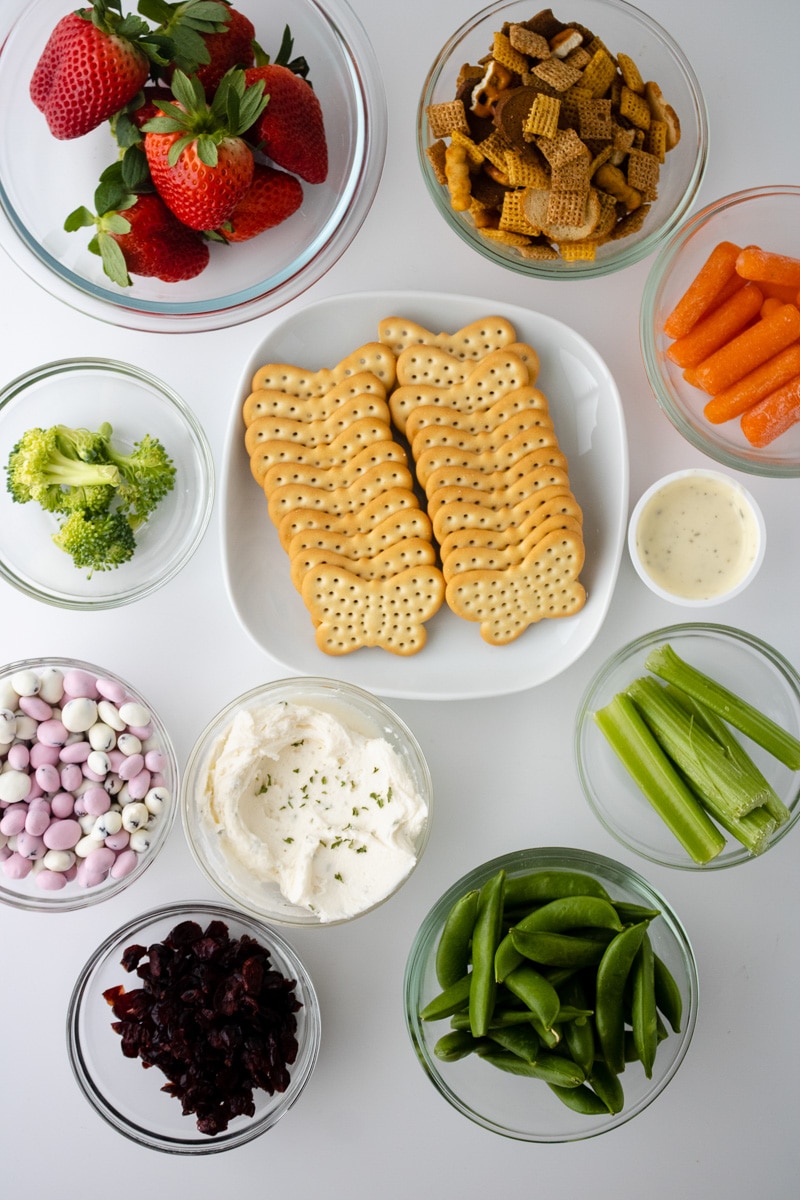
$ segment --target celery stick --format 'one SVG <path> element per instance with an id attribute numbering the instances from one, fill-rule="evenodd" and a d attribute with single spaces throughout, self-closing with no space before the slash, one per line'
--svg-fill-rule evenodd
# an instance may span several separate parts
<path id="1" fill-rule="evenodd" d="M 645 797 L 692 859 L 700 865 L 709 862 L 725 848 L 725 839 L 698 802 L 654 737 L 632 700 L 623 693 L 619 693 L 605 706 L 594 713 L 594 720 L 612 748 Z"/>
<path id="2" fill-rule="evenodd" d="M 696 792 L 733 818 L 738 818 L 760 805 L 766 797 L 764 789 L 755 785 L 752 779 L 730 760 L 719 743 L 696 723 L 685 709 L 667 694 L 664 686 L 650 675 L 634 680 L 626 689 L 664 750 L 687 778 Z"/>
<path id="3" fill-rule="evenodd" d="M 656 675 L 680 688 L 713 711 L 794 771 L 800 769 L 800 740 L 755 707 L 698 669 L 685 662 L 669 644 L 665 643 L 651 651 L 645 661 L 646 667 Z"/>
<path id="4" fill-rule="evenodd" d="M 730 758 L 746 772 L 750 772 L 754 780 L 764 789 L 767 798 L 762 802 L 777 826 L 784 824 L 791 817 L 791 812 L 761 771 L 725 721 L 715 713 L 674 685 L 666 684 L 667 692 L 684 705 L 706 729 L 723 747 Z"/>

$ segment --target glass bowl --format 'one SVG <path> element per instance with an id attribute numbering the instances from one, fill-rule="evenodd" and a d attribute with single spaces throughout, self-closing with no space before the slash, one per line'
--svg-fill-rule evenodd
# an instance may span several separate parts
<path id="1" fill-rule="evenodd" d="M 34 599 L 63 608 L 81 610 L 117 608 L 150 595 L 178 574 L 195 552 L 208 526 L 214 501 L 215 481 L 212 453 L 205 433 L 190 407 L 171 387 L 135 365 L 99 358 L 57 360 L 32 369 L 4 386 L 0 392 L 0 460 L 5 474 L 10 452 L 24 432 L 35 427 L 48 428 L 57 424 L 96 429 L 105 421 L 112 425 L 114 443 L 127 452 L 147 433 L 161 441 L 176 468 L 175 485 L 136 534 L 137 547 L 130 561 L 112 569 L 88 574 L 51 540 L 60 525 L 56 516 L 46 512 L 35 502 L 15 503 L 5 486 L 0 494 L 0 577 Z"/>
<path id="2" fill-rule="evenodd" d="M 67 1044 L 70 1063 L 81 1091 L 96 1112 L 116 1130 L 140 1146 L 177 1155 L 206 1155 L 233 1149 L 255 1139 L 278 1122 L 296 1102 L 312 1074 L 319 1052 L 321 1029 L 319 1004 L 311 978 L 294 950 L 278 932 L 233 909 L 213 903 L 186 902 L 167 905 L 134 918 L 107 937 L 92 954 L 77 978 L 67 1013 Z M 206 930 L 210 922 L 223 921 L 232 939 L 251 937 L 269 952 L 273 969 L 295 983 L 295 997 L 301 1003 L 296 1015 L 297 1056 L 289 1068 L 290 1082 L 284 1091 L 257 1090 L 254 1094 L 255 1115 L 234 1117 L 226 1130 L 215 1135 L 200 1133 L 193 1115 L 183 1115 L 179 1101 L 160 1089 L 166 1078 L 158 1068 L 145 1069 L 137 1060 L 123 1056 L 120 1036 L 111 1028 L 114 1018 L 103 992 L 121 985 L 127 991 L 138 983 L 137 976 L 122 968 L 122 953 L 132 944 L 148 946 L 161 942 L 178 924 L 192 920 Z"/>
<path id="3" fill-rule="evenodd" d="M 680 122 L 680 139 L 660 167 L 656 196 L 640 229 L 597 245 L 594 258 L 533 258 L 517 246 L 507 245 L 481 234 L 471 213 L 453 210 L 447 186 L 443 186 L 426 152 L 436 141 L 428 116 L 429 106 L 455 100 L 459 74 L 463 64 L 478 64 L 492 51 L 494 35 L 506 25 L 530 21 L 537 9 L 525 0 L 502 0 L 478 11 L 456 30 L 437 55 L 424 83 L 417 113 L 418 157 L 425 183 L 438 212 L 461 239 L 492 263 L 533 278 L 574 280 L 601 277 L 637 262 L 654 251 L 690 211 L 704 175 L 708 151 L 708 116 L 701 88 L 689 61 L 668 33 L 648 15 L 622 0 L 577 0 L 554 14 L 561 20 L 580 23 L 599 38 L 612 55 L 623 53 L 633 60 L 643 81 L 655 81 Z M 475 138 L 481 140 L 489 126 L 481 126 Z"/>
<path id="4" fill-rule="evenodd" d="M 290 218 L 246 245 L 211 245 L 211 262 L 199 276 L 181 283 L 168 283 L 138 276 L 130 288 L 119 288 L 104 275 L 101 260 L 87 249 L 90 231 L 64 232 L 65 217 L 81 205 L 90 207 L 100 173 L 116 158 L 116 147 L 105 125 L 80 138 L 60 142 L 51 135 L 44 118 L 29 99 L 29 80 L 51 29 L 70 9 L 66 0 L 36 0 L 24 8 L 3 42 L 0 30 L 0 243 L 15 263 L 42 287 L 77 310 L 117 325 L 145 331 L 193 332 L 233 326 L 270 312 L 298 296 L 337 262 L 360 228 L 373 201 L 382 172 L 387 132 L 386 106 L 379 66 L 365 31 L 346 0 L 275 0 L 266 15 L 259 4 L 241 5 L 240 10 L 252 19 L 259 43 L 274 59 L 287 24 L 294 38 L 294 54 L 307 58 L 310 79 L 322 105 L 329 151 L 329 170 L 325 183 L 304 186 L 303 204 Z M 59 180 L 58 188 L 41 187 L 42 172 Z M 13 149 L 23 143 L 29 150 L 22 156 Z"/>
<path id="5" fill-rule="evenodd" d="M 181 793 L 181 810 L 186 836 L 198 866 L 213 886 L 229 901 L 257 918 L 288 925 L 313 926 L 339 924 L 370 911 L 390 898 L 405 883 L 423 853 L 429 836 L 433 791 L 429 769 L 415 736 L 392 710 L 369 692 L 338 680 L 300 676 L 255 687 L 225 706 L 200 734 L 186 764 Z"/>
<path id="6" fill-rule="evenodd" d="M 694 862 L 654 811 L 620 763 L 592 716 L 638 676 L 647 674 L 644 663 L 651 649 L 668 642 L 685 661 L 701 670 L 761 710 L 796 737 L 800 735 L 800 675 L 780 653 L 755 636 L 728 626 L 706 623 L 689 623 L 663 627 L 630 642 L 609 658 L 589 684 L 578 708 L 575 738 L 577 768 L 586 799 L 600 822 L 620 843 L 649 861 L 680 869 L 715 870 L 750 861 L 754 856 L 730 835 L 722 852 L 703 866 Z M 789 769 L 744 736 L 736 735 L 790 811 L 790 818 L 775 830 L 763 854 L 794 829 L 800 814 L 800 773 Z"/>
<path id="7" fill-rule="evenodd" d="M 0 759 L 6 788 L 11 775 L 25 797 L 18 799 L 4 788 L 0 824 L 0 902 L 23 910 L 56 913 L 78 910 L 108 900 L 134 884 L 155 860 L 171 832 L 177 808 L 179 769 L 171 739 L 161 719 L 141 691 L 107 669 L 80 660 L 50 657 L 17 661 L 0 668 Z M 53 738 L 41 734 L 43 723 L 62 714 L 68 700 L 88 696 L 90 720 L 94 720 L 95 730 L 83 732 L 86 720 L 69 717 L 70 741 L 81 747 L 103 745 L 111 761 L 86 775 L 81 759 L 93 770 L 97 765 L 79 750 L 42 751 L 34 745 L 43 740 L 48 749 L 64 743 L 64 732 L 57 729 Z M 105 822 L 110 836 L 86 844 L 62 863 L 47 856 L 48 850 L 74 846 L 76 837 L 92 837 L 98 820 Z M 141 754 L 146 775 L 122 785 L 121 780 L 133 770 L 133 754 Z M 104 844 L 108 849 L 100 856 L 110 860 L 99 867 L 86 855 Z M 26 833 L 36 838 L 20 844 L 19 813 L 25 818 Z M 62 842 L 63 826 L 78 820 L 81 826 Z M 40 776 L 42 762 L 49 762 L 59 778 Z M 40 799 L 47 802 L 44 818 L 33 815 Z M 90 795 L 89 788 L 106 790 L 109 800 Z M 114 758 L 124 747 L 127 764 L 120 777 L 122 758 Z M 132 735 L 140 744 L 122 740 L 123 735 Z M 13 731 L 7 724 L 9 714 L 15 716 Z M 19 861 L 20 856 L 30 862 L 29 872 Z M 129 702 L 145 712 L 123 708 Z M 146 726 L 136 724 L 149 714 Z"/>
<path id="8" fill-rule="evenodd" d="M 640 316 L 640 339 L 646 374 L 659 405 L 684 439 L 709 457 L 727 467 L 755 475 L 774 477 L 795 477 L 800 474 L 800 424 L 796 424 L 764 448 L 755 448 L 745 437 L 737 418 L 714 424 L 704 416 L 704 407 L 710 396 L 685 381 L 682 370 L 665 355 L 671 342 L 663 330 L 664 322 L 715 247 L 726 240 L 742 247 L 753 243 L 792 257 L 800 257 L 800 186 L 784 185 L 753 188 L 734 193 L 704 206 L 674 232 L 655 258 L 646 281 Z"/>
<path id="9" fill-rule="evenodd" d="M 701 468 L 690 468 L 666 475 L 647 488 L 635 505 L 628 526 L 628 552 L 638 576 L 655 595 L 678 605 L 703 609 L 739 596 L 758 574 L 766 551 L 766 527 L 763 515 L 753 496 L 731 475 Z"/>
<path id="10" fill-rule="evenodd" d="M 417 932 L 406 964 L 404 990 L 406 1026 L 421 1065 L 438 1092 L 461 1114 L 494 1133 L 525 1142 L 569 1142 L 597 1136 L 630 1121 L 656 1099 L 676 1073 L 687 1052 L 695 1027 L 698 1005 L 698 978 L 694 955 L 684 927 L 663 896 L 631 868 L 606 857 L 579 849 L 549 847 L 526 849 L 500 856 L 473 869 L 448 888 L 428 913 Z M 460 896 L 479 888 L 502 868 L 508 881 L 533 872 L 581 872 L 603 886 L 613 902 L 621 901 L 659 910 L 660 915 L 649 923 L 648 931 L 654 952 L 666 964 L 680 992 L 682 1007 L 680 1032 L 670 1032 L 658 1047 L 650 1080 L 639 1062 L 629 1062 L 619 1077 L 625 1095 L 621 1111 L 591 1116 L 573 1111 L 552 1094 L 544 1081 L 513 1076 L 484 1062 L 475 1053 L 452 1063 L 443 1061 L 433 1053 L 437 1040 L 450 1029 L 448 1020 L 421 1020 L 420 1011 L 441 991 L 436 972 L 437 947 L 447 915 Z"/>

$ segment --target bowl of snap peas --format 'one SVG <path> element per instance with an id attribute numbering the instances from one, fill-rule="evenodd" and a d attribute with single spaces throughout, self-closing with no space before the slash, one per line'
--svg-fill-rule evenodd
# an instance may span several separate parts
<path id="1" fill-rule="evenodd" d="M 526 1142 L 567 1142 L 598 1136 L 626 1123 L 651 1104 L 674 1077 L 690 1046 L 698 1013 L 698 973 L 691 944 L 681 921 L 664 898 L 643 877 L 622 863 L 581 849 L 546 847 L 519 850 L 483 863 L 452 884 L 424 918 L 410 949 L 404 976 L 405 1023 L 420 1065 L 441 1096 L 464 1116 L 496 1134 Z"/>

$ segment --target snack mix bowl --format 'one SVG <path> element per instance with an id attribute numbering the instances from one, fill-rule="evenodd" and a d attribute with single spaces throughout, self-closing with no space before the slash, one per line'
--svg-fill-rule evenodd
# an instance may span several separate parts
<path id="1" fill-rule="evenodd" d="M 19 267 L 47 291 L 82 312 L 114 324 L 145 331 L 195 332 L 232 326 L 267 314 L 301 294 L 335 264 L 358 232 L 374 199 L 383 167 L 387 132 L 386 104 L 379 67 L 367 35 L 346 0 L 277 0 L 267 8 L 254 2 L 236 6 L 255 25 L 257 42 L 274 61 L 288 25 L 294 40 L 292 58 L 304 56 L 309 66 L 308 76 L 321 105 L 328 149 L 328 173 L 321 183 L 302 182 L 302 204 L 288 218 L 245 244 L 210 244 L 210 261 L 198 275 L 180 282 L 163 282 L 155 277 L 133 276 L 132 286 L 120 287 L 105 274 L 101 259 L 88 249 L 92 229 L 64 230 L 65 219 L 80 206 L 91 207 L 100 174 L 117 159 L 118 149 L 107 123 L 80 137 L 57 141 L 28 95 L 31 77 L 52 28 L 71 10 L 67 0 L 39 0 L 23 6 L 4 43 L 0 28 L 0 244 Z M 42 175 L 59 180 L 58 188 L 41 187 Z M 133 0 L 122 11 L 136 12 Z M 13 148 L 25 145 L 24 156 Z"/>
<path id="2" fill-rule="evenodd" d="M 600 277 L 633 264 L 653 252 L 691 210 L 705 171 L 708 149 L 708 116 L 700 85 L 689 62 L 667 31 L 645 13 L 621 0 L 576 0 L 551 13 L 523 0 L 504 1 L 480 10 L 455 31 L 438 54 L 425 80 L 417 112 L 418 155 L 425 183 L 441 216 L 461 239 L 491 262 L 529 277 L 566 280 Z M 444 161 L 454 122 L 470 143 L 471 166 L 453 164 L 457 176 L 469 171 L 470 187 L 466 201 L 459 185 L 452 199 Z M 632 131 L 637 121 L 644 139 L 641 146 L 623 142 L 620 124 Z M 578 108 L 577 89 L 591 92 Z M 446 107 L 463 100 L 463 112 Z"/>
<path id="3" fill-rule="evenodd" d="M 94 1110 L 117 1131 L 145 1148 L 178 1155 L 210 1155 L 243 1146 L 274 1126 L 298 1100 L 314 1069 L 319 1052 L 321 1029 L 318 999 L 306 968 L 282 935 L 239 911 L 214 903 L 184 902 L 149 911 L 116 930 L 94 951 L 77 978 L 67 1012 L 67 1041 L 70 1063 L 80 1089 Z M 169 1075 L 158 1066 L 160 1055 L 170 1052 L 169 1033 L 140 1006 L 124 1009 L 119 1017 L 104 994 L 113 988 L 129 992 L 142 987 L 149 1003 L 158 995 L 162 1016 L 179 985 L 186 992 L 192 982 L 194 1003 L 180 997 L 181 1027 L 186 1038 L 177 1054 L 201 1097 L 208 1093 L 209 1105 L 183 1113 L 179 1085 L 173 1095 L 163 1090 Z M 221 1052 L 212 1035 L 221 1024 L 238 1024 L 263 1044 L 275 1037 L 273 1061 L 259 1064 L 260 1078 L 253 1083 L 252 1067 L 235 1061 L 233 1098 L 222 1085 Z M 206 987 L 224 988 L 230 999 L 229 1012 L 208 1025 L 205 1013 L 197 1013 Z M 146 973 L 155 947 L 159 947 L 163 974 L 155 988 Z M 137 975 L 136 963 L 123 967 L 123 955 L 132 945 L 147 948 Z M 148 1054 L 153 1065 L 122 1054 L 123 1035 L 134 1046 L 139 1035 L 142 1059 Z M 248 1009 L 236 1006 L 244 976 L 251 989 Z M 253 1105 L 232 1116 L 226 1110 L 244 1095 Z M 219 1129 L 209 1129 L 209 1112 Z M 118 1018 L 124 1031 L 113 1029 Z"/>
<path id="4" fill-rule="evenodd" d="M 54 606 L 76 610 L 109 609 L 125 605 L 152 594 L 179 573 L 199 546 L 211 516 L 215 487 L 213 458 L 205 432 L 187 403 L 168 385 L 135 365 L 99 358 L 75 358 L 46 363 L 10 381 L 0 391 L 0 453 L 4 474 L 0 500 L 0 576 L 28 596 Z M 95 432 L 106 422 L 111 426 L 111 443 L 127 456 L 146 435 L 159 441 L 175 469 L 173 485 L 135 535 L 135 548 L 129 560 L 109 569 L 92 571 L 76 564 L 70 554 L 52 541 L 66 516 L 47 511 L 35 500 L 15 501 L 9 491 L 9 456 L 25 433 L 36 428 L 47 430 L 58 425 Z"/>
<path id="5" fill-rule="evenodd" d="M 404 987 L 406 1025 L 421 1066 L 438 1092 L 461 1114 L 494 1133 L 526 1142 L 569 1142 L 597 1136 L 628 1122 L 655 1100 L 676 1073 L 689 1048 L 697 1018 L 698 978 L 693 952 L 683 925 L 662 895 L 631 868 L 601 855 L 578 849 L 551 847 L 526 849 L 500 856 L 475 868 L 453 884 L 433 906 L 417 931 L 406 965 Z M 650 948 L 670 974 L 671 1004 L 660 990 L 656 1021 L 666 1035 L 658 1043 L 649 1079 L 641 1062 L 628 1057 L 610 1093 L 597 1074 L 591 1086 L 614 1098 L 604 1111 L 589 1111 L 585 1084 L 567 1085 L 563 1097 L 549 1088 L 549 1077 L 562 1079 L 565 1062 L 587 1061 L 586 1032 L 591 1029 L 595 1046 L 599 1045 L 594 1014 L 582 1021 L 587 1009 L 601 1008 L 607 1014 L 610 996 L 598 977 L 597 964 L 582 966 L 575 977 L 577 992 L 551 974 L 563 1016 L 548 1025 L 555 1034 L 548 1041 L 540 1029 L 535 1057 L 544 1075 L 528 1077 L 508 1067 L 507 1047 L 498 1046 L 499 1060 L 486 1060 L 497 1051 L 487 1044 L 503 1020 L 498 1014 L 526 1014 L 505 982 L 498 984 L 487 1038 L 478 1038 L 479 1047 L 459 1057 L 458 1049 L 444 1057 L 435 1048 L 443 1037 L 454 1043 L 465 1038 L 464 1007 L 447 1009 L 444 1017 L 419 1014 L 443 993 L 440 978 L 440 938 L 457 901 L 476 891 L 482 894 L 477 912 L 491 906 L 492 880 L 505 871 L 503 908 L 512 923 L 522 919 L 522 913 L 559 895 L 572 895 L 581 920 L 587 919 L 593 896 L 614 904 L 642 906 L 652 914 L 645 929 Z M 587 987 L 597 999 L 579 1008 L 584 1033 L 582 1050 L 565 1026 L 576 995 L 585 999 Z M 635 909 L 619 910 L 621 929 L 642 922 Z M 518 1045 L 522 1020 L 504 1024 Z M 676 1018 L 678 1032 L 664 1022 L 661 1005 Z M 551 968 L 533 965 L 539 978 Z M 548 1048 L 552 1040 L 560 1046 L 558 1055 Z M 469 988 L 473 988 L 475 964 L 470 973 Z M 457 933 L 458 920 L 448 928 Z M 627 1026 L 628 1042 L 634 1036 Z M 527 894 L 529 904 L 519 902 Z"/>
<path id="6" fill-rule="evenodd" d="M 690 870 L 716 870 L 744 863 L 764 853 L 793 830 L 800 816 L 800 771 L 788 766 L 736 728 L 731 730 L 775 792 L 785 811 L 783 820 L 770 831 L 757 853 L 714 820 L 724 838 L 719 852 L 707 862 L 696 862 L 648 801 L 615 752 L 594 716 L 637 679 L 652 675 L 646 663 L 650 654 L 667 644 L 685 662 L 759 710 L 794 738 L 800 738 L 800 675 L 779 652 L 754 635 L 725 625 L 706 623 L 683 623 L 657 629 L 626 644 L 600 668 L 587 687 L 578 709 L 575 737 L 576 765 L 586 799 L 599 821 L 623 846 L 650 861 L 668 867 Z"/>
<path id="7" fill-rule="evenodd" d="M 713 394 L 685 380 L 684 368 L 667 356 L 675 340 L 666 335 L 665 322 L 715 250 L 726 243 L 740 249 L 758 245 L 762 250 L 800 259 L 800 186 L 781 185 L 754 188 L 730 194 L 709 204 L 687 219 L 660 249 L 646 280 L 640 317 L 640 339 L 646 372 L 657 402 L 677 430 L 692 445 L 727 468 L 768 477 L 797 477 L 800 473 L 800 424 L 796 423 L 765 444 L 754 444 L 743 432 L 743 410 L 729 396 L 735 385 L 722 389 L 728 393 L 730 405 L 717 408 L 712 421 L 705 412 Z M 798 303 L 798 286 L 788 289 L 767 290 L 765 294 Z M 758 367 L 747 373 L 750 381 Z M 756 279 L 755 286 L 764 288 Z"/>
<path id="8" fill-rule="evenodd" d="M 213 718 L 197 740 L 184 770 L 180 809 L 189 846 L 202 873 L 226 900 L 256 918 L 285 925 L 310 927 L 342 923 L 371 911 L 392 897 L 411 875 L 424 850 L 429 836 L 433 794 L 429 769 L 415 736 L 389 707 L 364 689 L 333 679 L 297 676 L 256 687 L 232 701 Z"/>
<path id="9" fill-rule="evenodd" d="M 110 899 L 135 883 L 155 860 L 170 834 L 177 808 L 179 771 L 173 746 L 164 724 L 145 696 L 136 688 L 107 669 L 83 661 L 61 658 L 40 658 L 10 663 L 0 670 L 0 903 L 30 911 L 54 913 L 78 910 Z"/>

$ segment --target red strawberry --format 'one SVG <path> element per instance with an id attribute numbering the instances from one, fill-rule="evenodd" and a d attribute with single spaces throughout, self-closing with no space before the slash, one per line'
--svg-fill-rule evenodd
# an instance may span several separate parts
<path id="1" fill-rule="evenodd" d="M 256 164 L 252 182 L 246 193 L 236 206 L 221 232 L 226 241 L 235 243 L 245 241 L 283 222 L 300 207 L 303 197 L 302 185 L 296 177 L 266 165 Z"/>
<path id="2" fill-rule="evenodd" d="M 98 229 L 88 248 L 101 255 L 106 275 L 121 286 L 130 286 L 129 274 L 162 279 L 166 282 L 175 282 L 195 278 L 209 262 L 209 246 L 200 234 L 183 226 L 175 217 L 156 193 L 145 193 L 138 195 L 120 192 L 116 201 L 117 206 L 97 216 L 82 206 L 68 217 L 64 227 L 69 231 L 93 225 Z"/>
<path id="3" fill-rule="evenodd" d="M 93 5 L 68 14 L 57 23 L 34 70 L 30 85 L 30 95 L 35 105 L 45 116 L 51 131 L 56 138 L 64 140 L 82 136 L 100 125 L 130 101 L 142 87 L 149 74 L 150 58 L 136 39 L 150 28 L 138 17 L 122 17 L 119 13 L 120 0 L 93 0 Z"/>
<path id="4" fill-rule="evenodd" d="M 174 41 L 174 59 L 165 76 L 169 80 L 177 67 L 189 75 L 196 73 L 208 97 L 212 96 L 227 71 L 233 68 L 251 66 L 255 61 L 254 41 L 255 29 L 249 18 L 232 7 L 228 0 L 177 0 L 169 4 L 159 0 L 158 11 L 165 14 L 159 31 Z"/>
<path id="5" fill-rule="evenodd" d="M 326 179 L 328 168 L 328 152 L 322 110 L 317 96 L 310 84 L 287 67 L 276 63 L 248 68 L 245 72 L 246 83 L 252 84 L 260 80 L 264 82 L 264 92 L 269 98 L 263 113 L 247 134 L 275 164 L 313 184 L 321 183 Z"/>
<path id="6" fill-rule="evenodd" d="M 159 105 L 163 115 L 145 123 L 144 149 L 153 183 L 163 200 L 182 223 L 196 230 L 215 230 L 226 221 L 250 184 L 254 169 L 253 153 L 239 135 L 252 121 L 263 105 L 260 88 L 246 88 L 243 71 L 233 71 L 226 76 L 209 105 L 197 77 L 189 79 L 179 69 L 172 80 L 176 103 L 162 101 Z"/>

